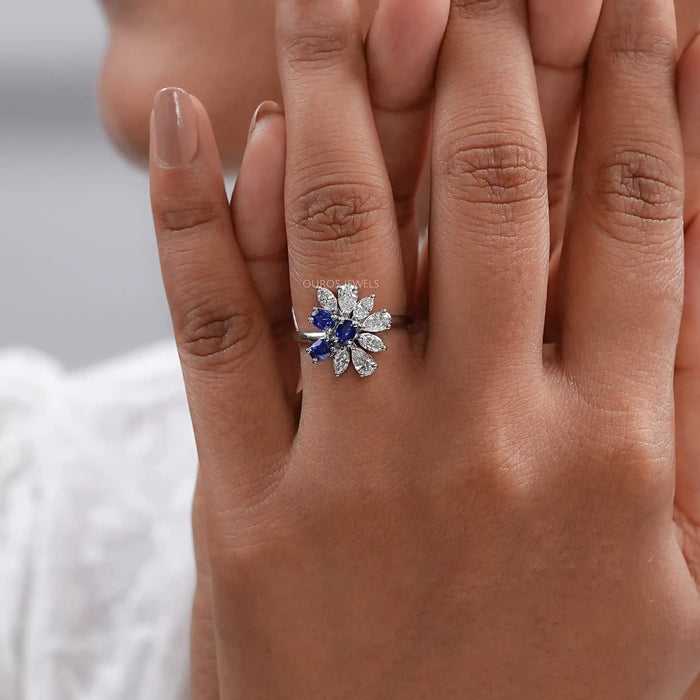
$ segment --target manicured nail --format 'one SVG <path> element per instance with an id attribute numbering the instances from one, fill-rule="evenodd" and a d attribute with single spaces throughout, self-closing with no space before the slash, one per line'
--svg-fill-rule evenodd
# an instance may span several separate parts
<path id="1" fill-rule="evenodd" d="M 189 163 L 194 157 L 198 148 L 198 133 L 197 116 L 191 99 L 187 92 L 179 88 L 165 88 L 157 93 L 154 102 L 154 116 L 157 158 L 164 167 L 180 167 Z"/>
<path id="2" fill-rule="evenodd" d="M 250 125 L 248 137 L 250 139 L 257 126 L 267 117 L 273 115 L 283 115 L 284 111 L 278 103 L 269 100 L 261 103 L 256 110 L 254 114 Z"/>

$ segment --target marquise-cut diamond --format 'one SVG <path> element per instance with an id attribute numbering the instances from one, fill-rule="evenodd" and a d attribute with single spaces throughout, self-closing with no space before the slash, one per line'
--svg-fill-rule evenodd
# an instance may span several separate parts
<path id="1" fill-rule="evenodd" d="M 362 325 L 362 330 L 370 332 L 380 332 L 391 328 L 391 314 L 385 309 L 369 316 Z"/>
<path id="2" fill-rule="evenodd" d="M 341 347 L 336 352 L 333 359 L 333 364 L 335 375 L 338 376 L 342 375 L 348 368 L 350 364 L 350 350 L 346 347 Z"/>
<path id="3" fill-rule="evenodd" d="M 357 342 L 361 347 L 370 352 L 381 352 L 386 350 L 386 347 L 382 340 L 377 336 L 370 333 L 363 333 L 358 336 Z"/>
<path id="4" fill-rule="evenodd" d="M 329 289 L 322 287 L 317 287 L 317 296 L 319 303 L 323 309 L 332 312 L 338 311 L 338 304 L 334 294 Z"/>

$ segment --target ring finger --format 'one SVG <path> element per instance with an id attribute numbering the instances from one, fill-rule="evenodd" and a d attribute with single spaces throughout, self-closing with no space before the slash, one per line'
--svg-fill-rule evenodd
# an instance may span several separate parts
<path id="1" fill-rule="evenodd" d="M 364 51 L 357 0 L 338 0 L 330 3 L 325 0 L 286 0 L 277 4 L 277 31 L 280 71 L 287 118 L 287 173 L 285 193 L 288 243 L 293 304 L 299 317 L 315 304 L 314 287 L 354 281 L 361 285 L 360 296 L 376 293 L 378 306 L 400 314 L 406 308 L 406 281 L 391 191 L 374 122 L 367 84 Z M 319 372 L 312 382 L 305 382 L 305 396 L 323 386 L 333 372 Z M 409 348 L 405 335 L 396 333 L 390 357 L 397 358 L 399 346 Z M 305 361 L 303 371 L 308 372 L 309 364 Z"/>

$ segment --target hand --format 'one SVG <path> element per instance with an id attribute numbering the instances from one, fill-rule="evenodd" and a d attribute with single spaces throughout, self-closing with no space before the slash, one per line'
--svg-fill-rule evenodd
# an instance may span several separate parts
<path id="1" fill-rule="evenodd" d="M 367 51 L 375 115 L 397 206 L 400 236 L 407 261 L 415 255 L 418 227 L 416 216 L 416 195 L 425 155 L 425 129 L 429 122 L 425 109 L 415 109 L 431 91 L 427 77 L 432 73 L 442 19 L 437 4 L 424 7 L 384 0 L 370 36 Z M 550 215 L 552 246 L 552 283 L 554 282 L 564 233 L 583 84 L 585 61 L 601 3 L 568 3 L 533 0 L 530 4 L 530 30 L 544 122 L 548 140 Z M 289 330 L 289 291 L 286 267 L 286 243 L 281 203 L 275 203 L 275 192 L 281 198 L 284 176 L 284 120 L 272 118 L 280 110 L 268 103 L 257 114 L 265 118 L 264 128 L 255 131 L 237 189 L 239 242 L 250 243 L 249 268 L 275 328 L 281 357 L 285 357 L 290 392 L 297 387 L 298 355 Z M 194 626 L 194 697 L 216 697 L 217 677 L 212 634 L 204 540 L 199 548 L 200 574 Z M 700 166 L 695 125 L 700 122 L 699 105 L 692 99 L 700 80 L 700 51 L 687 48 L 680 60 L 679 97 L 689 183 L 695 183 Z M 694 427 L 699 409 L 698 371 L 688 371 L 686 359 L 683 371 L 677 371 L 677 418 L 684 429 L 678 433 L 678 458 L 681 465 L 689 463 L 683 471 L 692 475 L 699 450 Z M 680 27 L 684 47 L 697 20 L 698 8 L 686 0 L 676 3 L 681 18 Z M 682 334 L 680 357 L 698 358 L 699 352 L 692 353 L 698 334 L 689 330 Z M 688 188 L 686 212 L 694 219 L 698 186 Z M 406 70 L 406 63 L 425 59 L 425 65 L 417 70 Z M 691 253 L 686 259 L 691 279 L 697 266 Z M 423 289 L 418 293 L 417 306 L 425 305 Z M 276 216 L 261 220 L 260 212 L 275 212 Z M 416 41 L 424 42 L 424 50 L 416 50 Z M 691 320 L 685 320 L 682 327 L 690 328 Z M 385 109 L 380 108 L 383 93 Z M 700 297 L 697 291 L 689 299 Z"/>
<path id="2" fill-rule="evenodd" d="M 317 371 L 307 382 L 298 435 L 275 365 L 270 333 L 223 212 L 211 138 L 202 113 L 195 111 L 200 146 L 187 167 L 154 168 L 154 200 L 164 268 L 199 443 L 207 511 L 206 523 L 223 698 L 236 686 L 245 696 L 334 697 L 349 677 L 354 696 L 470 694 L 537 697 L 674 697 L 696 673 L 698 594 L 688 568 L 693 548 L 679 547 L 673 519 L 671 380 L 680 302 L 679 194 L 680 142 L 675 132 L 669 49 L 657 51 L 670 22 L 652 28 L 650 17 L 635 7 L 634 51 L 610 52 L 626 20 L 607 2 L 592 55 L 577 194 L 591 197 L 590 210 L 574 204 L 568 254 L 578 265 L 564 266 L 565 312 L 561 355 L 541 365 L 548 234 L 542 220 L 543 136 L 537 121 L 522 6 L 513 2 L 463 4 L 454 10 L 438 85 L 431 260 L 431 317 L 426 353 L 416 357 L 404 331 L 394 331 L 379 373 L 370 380 L 334 379 Z M 347 38 L 331 62 L 283 60 L 289 130 L 287 195 L 292 277 L 381 275 L 382 303 L 399 309 L 406 289 L 388 206 L 373 207 L 370 216 L 344 217 L 341 223 L 299 215 L 301 185 L 322 196 L 325 178 L 346 175 L 334 196 L 361 191 L 377 201 L 390 199 L 363 85 L 337 75 L 357 75 L 358 55 Z M 633 172 L 631 197 L 602 177 L 652 162 L 656 188 Z M 312 15 L 338 38 L 343 3 L 323 3 Z M 629 102 L 647 111 L 650 119 L 628 131 L 618 107 Z M 331 106 L 341 85 L 357 119 L 347 124 Z M 308 45 L 301 30 L 291 17 L 280 33 L 297 47 Z M 651 134 L 671 132 L 671 148 L 650 154 Z M 474 127 L 486 113 L 505 129 L 495 134 Z M 298 312 L 312 304 L 298 283 L 292 288 Z M 609 168 L 599 167 L 624 139 L 626 150 Z M 515 167 L 496 157 L 514 153 L 508 134 L 519 138 Z M 333 197 L 334 213 L 365 199 Z M 488 52 L 504 44 L 511 50 L 496 63 Z M 231 471 L 231 451 L 248 460 Z M 478 90 L 469 75 L 498 90 Z M 338 155 L 332 172 L 326 169 L 329 152 Z M 646 81 L 633 81 L 641 64 Z M 340 458 L 352 447 L 353 463 Z"/>
<path id="3" fill-rule="evenodd" d="M 409 6 L 402 0 L 381 0 L 365 44 L 370 92 L 375 120 L 390 179 L 408 281 L 415 286 L 418 269 L 418 236 L 417 198 L 429 144 L 434 71 L 449 9 L 449 0 L 415 0 Z M 271 325 L 279 363 L 290 400 L 298 402 L 299 368 L 298 345 L 293 337 L 283 198 L 285 159 L 285 127 L 282 111 L 276 103 L 268 102 L 260 106 L 253 118 L 249 140 L 231 204 L 238 244 Z M 206 507 L 198 485 L 193 512 L 198 581 L 194 605 L 192 632 L 192 691 L 195 698 L 218 698 L 218 683 L 209 584 L 209 568 L 203 522 Z M 423 306 L 425 290 L 414 292 L 417 306 Z"/>

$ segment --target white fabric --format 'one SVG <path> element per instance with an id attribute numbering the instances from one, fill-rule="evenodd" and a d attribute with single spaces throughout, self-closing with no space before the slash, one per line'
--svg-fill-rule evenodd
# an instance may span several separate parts
<path id="1" fill-rule="evenodd" d="M 45 356 L 22 350 L 0 352 L 0 700 L 177 700 L 188 697 L 188 628 L 194 573 L 190 528 L 190 509 L 196 470 L 196 453 L 174 345 L 164 344 L 85 372 L 68 374 Z"/>

